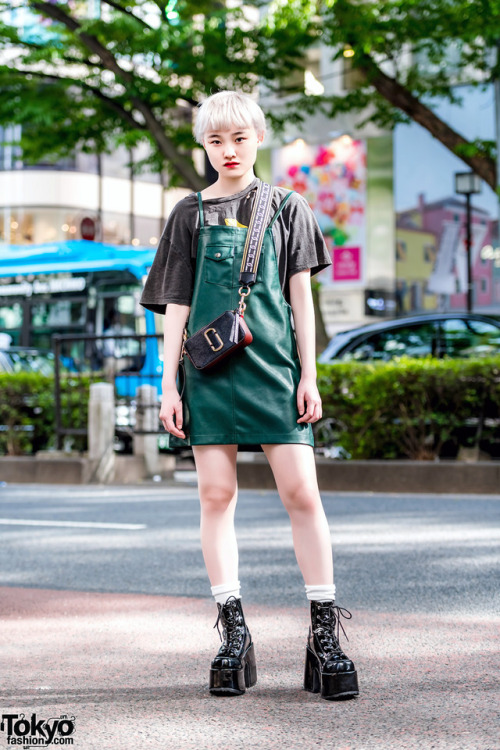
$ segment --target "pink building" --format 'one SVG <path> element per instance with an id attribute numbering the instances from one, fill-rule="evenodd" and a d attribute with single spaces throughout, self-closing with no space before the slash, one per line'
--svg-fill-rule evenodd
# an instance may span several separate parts
<path id="1" fill-rule="evenodd" d="M 420 194 L 418 207 L 402 212 L 398 214 L 398 226 L 432 233 L 436 237 L 437 249 L 436 261 L 428 281 L 428 291 L 440 295 L 443 305 L 450 309 L 465 309 L 467 302 L 466 296 L 467 286 L 466 225 L 466 202 L 453 197 L 426 204 L 424 195 Z M 494 223 L 487 211 L 475 207 L 472 198 L 471 222 L 472 248 L 472 275 L 474 287 L 474 309 L 487 307 L 497 302 L 493 284 L 493 265 L 491 260 L 486 260 L 481 257 L 482 247 L 492 244 Z"/>

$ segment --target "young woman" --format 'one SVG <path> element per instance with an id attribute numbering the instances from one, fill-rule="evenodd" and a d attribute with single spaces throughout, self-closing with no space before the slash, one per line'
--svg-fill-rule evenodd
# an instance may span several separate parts
<path id="1" fill-rule="evenodd" d="M 186 384 L 183 404 L 175 382 L 186 324 L 190 336 L 226 310 L 236 309 L 239 296 L 239 272 L 248 227 L 258 186 L 253 167 L 266 130 L 263 112 L 251 97 L 225 90 L 208 98 L 199 108 L 194 133 L 219 176 L 216 182 L 198 194 L 191 194 L 177 204 L 169 217 L 140 302 L 146 307 L 165 316 L 164 370 L 160 419 L 170 435 L 191 441 L 196 466 L 201 506 L 201 540 L 204 559 L 223 628 L 223 643 L 210 669 L 210 691 L 216 695 L 241 694 L 256 682 L 257 676 L 253 642 L 243 614 L 238 576 L 238 552 L 234 523 L 237 494 L 236 458 L 238 445 L 260 443 L 273 471 L 279 494 L 290 517 L 296 557 L 305 582 L 306 594 L 311 603 L 311 626 L 307 643 L 304 688 L 329 700 L 358 694 L 357 675 L 353 663 L 343 652 L 338 641 L 339 618 L 351 614 L 336 605 L 330 532 L 318 489 L 313 448 L 312 424 L 322 417 L 321 401 L 316 382 L 314 316 L 310 277 L 331 263 L 314 215 L 301 195 L 275 187 L 256 280 L 247 299 L 245 318 L 254 342 L 210 370 L 196 370 L 186 358 Z M 189 436 L 184 428 L 187 411 L 189 415 Z"/>

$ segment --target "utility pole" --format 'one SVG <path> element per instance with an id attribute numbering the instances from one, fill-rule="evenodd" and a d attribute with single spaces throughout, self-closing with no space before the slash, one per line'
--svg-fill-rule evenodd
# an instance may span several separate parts
<path id="1" fill-rule="evenodd" d="M 497 56 L 496 54 L 497 71 L 494 82 L 495 110 L 496 135 L 497 167 L 497 196 L 498 206 L 497 223 L 498 221 L 496 242 L 498 248 L 500 245 L 500 166 L 500 42 L 497 42 Z"/>
<path id="2" fill-rule="evenodd" d="M 473 308 L 473 287 L 472 264 L 472 243 L 471 220 L 471 193 L 469 192 L 465 194 L 466 202 L 466 244 L 467 266 L 467 312 L 472 312 Z"/>

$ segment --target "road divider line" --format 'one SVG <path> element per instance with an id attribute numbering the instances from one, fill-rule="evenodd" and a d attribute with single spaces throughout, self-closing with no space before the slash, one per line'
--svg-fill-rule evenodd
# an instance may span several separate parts
<path id="1" fill-rule="evenodd" d="M 54 527 L 77 528 L 126 530 L 142 530 L 148 527 L 144 524 L 129 524 L 111 523 L 89 522 L 45 520 L 17 519 L 0 518 L 0 525 L 44 527 Z"/>

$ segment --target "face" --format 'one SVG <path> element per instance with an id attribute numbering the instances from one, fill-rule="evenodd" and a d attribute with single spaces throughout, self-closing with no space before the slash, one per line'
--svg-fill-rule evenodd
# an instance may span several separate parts
<path id="1" fill-rule="evenodd" d="M 252 171 L 256 158 L 258 146 L 262 143 L 263 136 L 258 135 L 254 127 L 244 128 L 233 127 L 227 130 L 219 131 L 210 131 L 205 135 L 204 146 L 211 164 L 222 178 L 240 178 Z"/>

